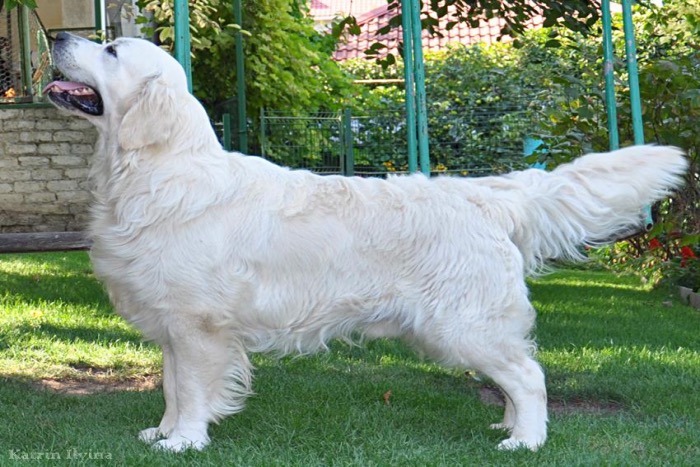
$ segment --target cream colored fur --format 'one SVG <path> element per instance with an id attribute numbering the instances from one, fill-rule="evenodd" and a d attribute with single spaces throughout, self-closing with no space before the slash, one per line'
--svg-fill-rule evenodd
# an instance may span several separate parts
<path id="1" fill-rule="evenodd" d="M 468 179 L 416 175 L 386 179 L 325 176 L 278 167 L 260 158 L 225 152 L 218 143 L 203 107 L 188 93 L 183 69 L 165 52 L 145 41 L 121 38 L 113 43 L 118 57 L 106 53 L 105 46 L 71 37 L 54 50 L 55 62 L 67 76 L 97 88 L 104 100 L 105 115 L 87 118 L 99 129 L 100 139 L 91 174 L 95 197 L 91 227 L 93 269 L 106 286 L 116 311 L 163 348 L 166 411 L 159 426 L 141 431 L 141 439 L 166 450 L 201 449 L 209 443 L 208 424 L 241 410 L 252 389 L 250 352 L 312 352 L 325 347 L 327 340 L 359 331 L 371 337 L 400 335 L 443 365 L 477 370 L 493 379 L 507 395 L 504 422 L 492 426 L 510 431 L 500 448 L 539 448 L 546 440 L 547 400 L 543 372 L 533 358 L 534 343 L 529 338 L 536 316 L 529 302 L 525 277 L 552 257 L 578 258 L 578 246 L 609 239 L 640 224 L 642 207 L 663 197 L 680 182 L 687 163 L 677 148 L 638 146 L 607 154 L 589 155 L 549 172 L 529 170 L 500 177 Z"/>

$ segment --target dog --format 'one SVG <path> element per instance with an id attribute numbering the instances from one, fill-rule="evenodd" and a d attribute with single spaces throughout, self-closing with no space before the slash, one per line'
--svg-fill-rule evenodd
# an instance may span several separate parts
<path id="1" fill-rule="evenodd" d="M 535 345 L 530 335 L 535 319 L 525 279 L 553 258 L 581 259 L 580 247 L 610 239 L 641 224 L 643 207 L 665 197 L 680 184 L 688 163 L 679 148 L 638 145 L 610 153 L 585 155 L 550 172 L 534 169 L 483 178 L 396 176 L 385 179 L 316 175 L 307 171 L 282 168 L 261 158 L 223 151 L 202 105 L 189 93 L 184 69 L 167 52 L 144 40 L 122 38 L 108 44 L 99 44 L 59 32 L 53 50 L 54 63 L 68 80 L 49 83 L 45 93 L 57 107 L 90 120 L 100 133 L 89 177 L 95 194 L 88 234 L 93 242 L 91 257 L 96 275 L 104 283 L 116 311 L 162 347 L 165 412 L 159 425 L 139 432 L 140 439 L 164 450 L 203 449 L 209 442 L 208 425 L 241 410 L 252 389 L 251 352 L 306 353 L 322 349 L 330 339 L 360 333 L 369 338 L 401 337 L 442 365 L 479 371 L 499 385 L 507 399 L 503 421 L 491 426 L 510 432 L 499 449 L 538 448 L 547 440 L 547 401 L 544 373 L 533 357 Z"/>

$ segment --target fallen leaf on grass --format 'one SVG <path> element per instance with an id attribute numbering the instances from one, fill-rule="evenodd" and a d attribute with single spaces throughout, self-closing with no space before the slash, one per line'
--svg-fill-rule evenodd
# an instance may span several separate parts
<path id="1" fill-rule="evenodd" d="M 392 391 L 390 390 L 383 394 L 383 398 L 386 405 L 390 405 L 390 399 L 392 395 Z"/>

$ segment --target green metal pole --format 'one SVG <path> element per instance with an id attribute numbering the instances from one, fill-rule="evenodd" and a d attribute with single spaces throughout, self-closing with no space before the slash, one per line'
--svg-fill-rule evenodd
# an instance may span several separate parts
<path id="1" fill-rule="evenodd" d="M 230 113 L 224 113 L 222 116 L 223 142 L 223 146 L 226 151 L 231 151 L 232 147 L 231 128 L 231 117 Z"/>
<path id="2" fill-rule="evenodd" d="M 190 45 L 189 20 L 189 13 L 187 0 L 174 0 L 174 29 L 175 57 L 183 67 L 187 76 L 188 86 L 188 90 L 192 93 L 192 81 L 191 68 Z"/>
<path id="3" fill-rule="evenodd" d="M 343 137 L 344 142 L 343 144 L 344 152 L 343 150 L 342 173 L 347 176 L 354 176 L 354 147 L 352 125 L 352 116 L 350 108 L 345 108 L 342 115 Z"/>
<path id="4" fill-rule="evenodd" d="M 413 53 L 415 84 L 415 97 L 417 114 L 417 135 L 420 163 L 420 171 L 426 175 L 430 175 L 429 141 L 428 134 L 425 81 L 425 72 L 422 47 L 422 30 L 420 18 L 420 12 L 421 4 L 420 0 L 409 0 L 410 4 Z"/>
<path id="5" fill-rule="evenodd" d="M 610 9 L 610 0 L 602 0 L 603 47 L 604 61 L 605 95 L 610 150 L 614 150 L 619 148 L 619 133 L 617 121 L 616 100 L 614 78 L 614 63 L 612 37 L 612 25 Z"/>
<path id="6" fill-rule="evenodd" d="M 239 146 L 238 150 L 243 153 L 248 153 L 248 147 L 247 119 L 246 110 L 246 94 L 244 64 L 243 39 L 241 30 L 240 28 L 236 33 L 235 39 L 236 55 L 236 66 L 237 94 Z M 235 22 L 242 29 L 243 20 L 242 19 L 242 9 L 241 0 L 234 0 L 234 10 Z"/>
<path id="7" fill-rule="evenodd" d="M 416 130 L 416 110 L 414 90 L 413 55 L 411 24 L 410 0 L 402 0 L 402 22 L 403 44 L 404 75 L 405 87 L 406 111 L 407 146 L 408 156 L 408 169 L 411 174 L 417 172 L 417 153 Z"/>
<path id="8" fill-rule="evenodd" d="M 626 58 L 629 78 L 631 112 L 635 145 L 642 145 L 645 143 L 640 94 L 635 40 L 631 4 L 631 0 L 622 0 L 623 20 L 623 25 L 625 41 Z M 644 207 L 645 222 L 645 226 L 648 231 L 653 225 L 653 220 L 650 206 Z"/>
<path id="9" fill-rule="evenodd" d="M 95 32 L 99 37 L 98 42 L 103 42 L 107 37 L 106 33 L 105 24 L 105 15 L 104 4 L 103 0 L 94 0 L 94 10 L 95 28 Z"/>
<path id="10" fill-rule="evenodd" d="M 20 47 L 20 56 L 21 76 L 23 92 L 25 96 L 30 97 L 33 95 L 32 82 L 31 53 L 30 31 L 29 20 L 29 14 L 28 7 L 21 5 L 18 9 L 18 17 L 20 38 L 21 42 Z"/>
<path id="11" fill-rule="evenodd" d="M 641 108 L 641 103 L 639 87 L 638 70 L 636 55 L 636 49 L 633 24 L 631 6 L 631 0 L 623 0 L 622 2 L 626 57 L 629 77 L 629 81 L 631 105 L 631 110 L 635 144 L 644 144 L 644 133 Z"/>

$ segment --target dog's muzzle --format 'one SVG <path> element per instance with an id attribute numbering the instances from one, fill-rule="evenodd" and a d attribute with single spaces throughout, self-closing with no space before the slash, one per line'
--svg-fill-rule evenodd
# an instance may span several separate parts
<path id="1" fill-rule="evenodd" d="M 75 109 L 92 116 L 99 116 L 103 114 L 104 110 L 103 100 L 97 90 L 90 86 L 84 83 L 69 81 L 62 81 L 61 80 L 51 82 L 43 89 L 43 93 L 57 106 L 71 110 Z M 53 55 L 55 64 L 60 71 L 62 71 L 62 62 L 70 53 L 68 48 L 77 41 L 86 40 L 61 31 L 56 38 L 53 50 Z"/>

